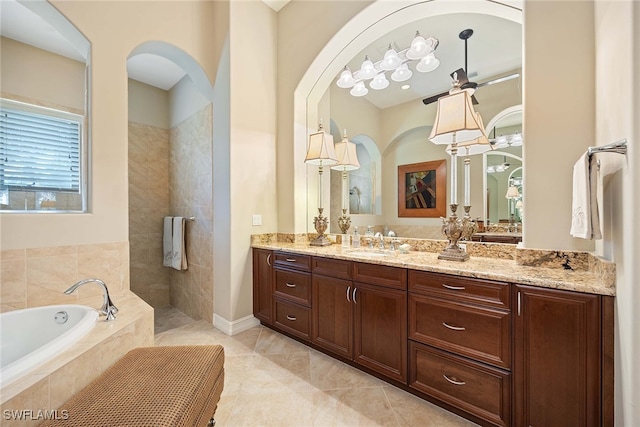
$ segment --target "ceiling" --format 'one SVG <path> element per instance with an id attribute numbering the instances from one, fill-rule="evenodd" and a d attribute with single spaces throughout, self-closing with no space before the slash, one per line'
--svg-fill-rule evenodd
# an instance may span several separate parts
<path id="1" fill-rule="evenodd" d="M 409 46 L 417 29 L 424 36 L 432 36 L 440 40 L 436 55 L 441 63 L 437 69 L 429 73 L 415 72 L 415 61 L 410 66 L 414 76 L 402 84 L 390 80 L 389 88 L 379 91 L 371 90 L 364 98 L 379 108 L 383 108 L 440 93 L 449 89 L 451 84 L 450 72 L 464 66 L 464 43 L 457 35 L 466 28 L 474 29 L 474 34 L 468 41 L 468 72 L 472 80 L 479 83 L 501 74 L 521 68 L 522 60 L 522 28 L 520 24 L 497 17 L 479 14 L 453 14 L 427 18 L 416 21 L 389 33 L 367 47 L 347 64 L 352 71 L 358 69 L 365 55 L 375 62 L 383 57 L 390 42 L 399 51 Z M 3 36 L 83 62 L 84 58 L 50 25 L 15 0 L 0 0 L 0 31 Z M 174 63 L 160 56 L 149 54 L 142 54 L 129 59 L 127 65 L 129 77 L 167 91 L 184 76 L 185 72 Z M 289 0 L 262 0 L 278 12 Z M 412 86 L 407 90 L 401 90 L 400 85 L 408 83 Z M 481 102 L 481 88 L 476 95 Z"/>

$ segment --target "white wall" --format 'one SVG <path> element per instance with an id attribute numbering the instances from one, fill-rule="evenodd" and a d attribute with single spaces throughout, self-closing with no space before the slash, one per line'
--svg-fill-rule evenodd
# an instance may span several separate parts
<path id="1" fill-rule="evenodd" d="M 635 146 L 635 137 L 640 134 L 640 111 L 638 101 L 640 94 L 640 85 L 633 79 L 627 79 L 624 84 L 619 84 L 620 70 L 624 70 L 627 76 L 639 75 L 640 69 L 640 9 L 635 1 L 595 2 L 596 93 L 596 140 L 594 145 L 602 145 L 626 138 L 628 142 L 628 153 L 626 157 L 618 154 L 604 154 L 596 156 L 602 161 L 601 175 L 602 184 L 599 196 L 603 222 L 603 239 L 596 247 L 597 253 L 616 262 L 617 277 L 616 281 L 615 388 L 615 424 L 619 426 L 640 425 L 640 371 L 637 362 L 640 358 L 640 340 L 635 325 L 639 325 L 640 319 L 637 308 L 640 301 L 637 279 L 640 275 L 640 268 L 637 261 L 640 253 L 640 229 L 637 224 L 637 213 L 640 206 L 640 173 L 640 152 Z"/>

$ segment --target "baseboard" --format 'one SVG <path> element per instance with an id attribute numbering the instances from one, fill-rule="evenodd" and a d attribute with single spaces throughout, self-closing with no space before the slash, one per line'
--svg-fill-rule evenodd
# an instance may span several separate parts
<path id="1" fill-rule="evenodd" d="M 252 328 L 259 325 L 260 321 L 252 315 L 247 316 L 243 318 L 234 321 L 230 321 L 214 313 L 213 320 L 213 326 L 228 335 L 232 336 Z"/>

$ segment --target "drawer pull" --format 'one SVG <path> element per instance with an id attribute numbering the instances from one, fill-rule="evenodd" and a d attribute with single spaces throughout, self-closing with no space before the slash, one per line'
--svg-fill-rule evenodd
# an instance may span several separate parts
<path id="1" fill-rule="evenodd" d="M 285 283 L 287 287 L 291 288 L 295 288 L 296 286 L 296 284 L 288 283 L 289 282 Z"/>
<path id="2" fill-rule="evenodd" d="M 454 290 L 465 290 L 465 287 L 463 286 L 456 286 L 445 284 L 443 282 L 442 286 L 447 289 Z"/>
<path id="3" fill-rule="evenodd" d="M 286 316 L 288 320 L 292 321 L 296 321 L 298 319 L 294 316 L 286 315 L 288 316 Z"/>
<path id="4" fill-rule="evenodd" d="M 351 301 L 349 296 L 351 288 L 349 285 L 346 291 L 346 298 L 348 302 L 352 302 Z"/>
<path id="5" fill-rule="evenodd" d="M 354 287 L 353 294 L 353 301 L 356 305 L 357 303 L 356 296 L 357 288 Z"/>
<path id="6" fill-rule="evenodd" d="M 443 374 L 444 379 L 445 379 L 449 382 L 455 385 L 465 385 L 466 383 L 466 382 L 455 379 L 455 377 L 451 378 L 450 378 L 445 374 Z"/>
<path id="7" fill-rule="evenodd" d="M 286 261 L 289 262 L 296 262 L 296 259 L 294 258 L 286 258 Z"/>
<path id="8" fill-rule="evenodd" d="M 267 257 L 266 262 L 268 266 L 272 266 L 271 259 L 272 255 L 270 252 Z"/>
<path id="9" fill-rule="evenodd" d="M 457 331 L 463 331 L 467 328 L 463 327 L 459 327 L 450 325 L 445 322 L 442 322 L 442 325 L 449 329 Z"/>

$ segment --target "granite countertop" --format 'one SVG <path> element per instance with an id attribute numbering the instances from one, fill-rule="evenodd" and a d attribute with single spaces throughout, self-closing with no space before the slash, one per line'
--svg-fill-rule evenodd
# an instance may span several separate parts
<path id="1" fill-rule="evenodd" d="M 506 259 L 472 256 L 467 262 L 458 262 L 438 259 L 438 253 L 419 251 L 413 251 L 403 254 L 398 251 L 393 252 L 387 251 L 386 255 L 381 256 L 378 250 L 365 247 L 355 248 L 344 248 L 339 244 L 323 247 L 311 246 L 307 243 L 291 243 L 279 242 L 275 243 L 259 242 L 254 242 L 251 247 L 355 261 L 442 273 L 549 288 L 612 296 L 615 295 L 615 288 L 610 278 L 593 271 L 578 271 L 544 267 L 522 265 L 511 259 Z"/>

